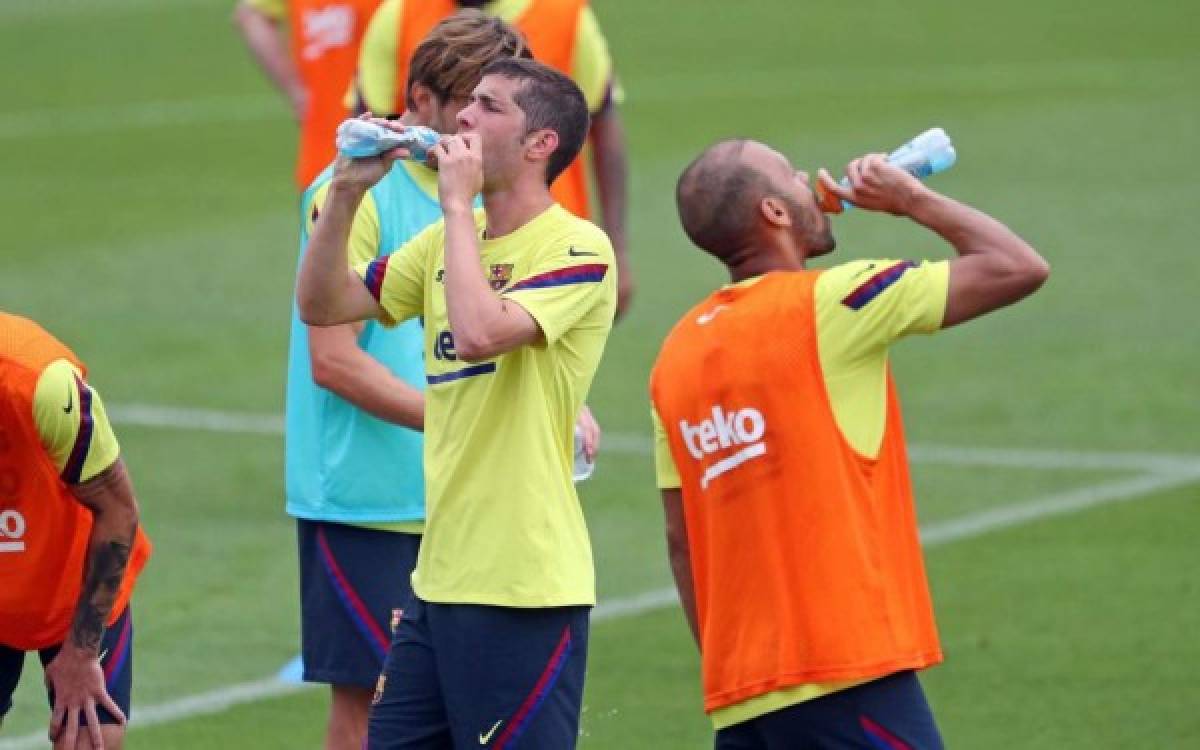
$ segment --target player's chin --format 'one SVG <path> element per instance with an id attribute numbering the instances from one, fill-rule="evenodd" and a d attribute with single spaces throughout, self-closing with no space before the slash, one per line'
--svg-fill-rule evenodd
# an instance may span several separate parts
<path id="1" fill-rule="evenodd" d="M 814 240 L 809 245 L 812 249 L 811 256 L 822 256 L 833 252 L 836 248 L 836 240 L 831 231 L 827 229 L 812 239 Z"/>

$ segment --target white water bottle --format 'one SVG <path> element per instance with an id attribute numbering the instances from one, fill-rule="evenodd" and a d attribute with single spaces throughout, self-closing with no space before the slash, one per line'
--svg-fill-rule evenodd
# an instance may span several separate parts
<path id="1" fill-rule="evenodd" d="M 595 462 L 587 458 L 583 443 L 583 433 L 580 427 L 577 425 L 574 430 L 573 461 L 573 481 L 578 482 L 586 480 L 593 474 L 595 467 Z"/>
<path id="2" fill-rule="evenodd" d="M 955 164 L 957 156 L 955 149 L 949 137 L 941 127 L 935 127 L 922 133 L 889 154 L 885 159 L 890 163 L 908 172 L 919 179 L 923 179 L 946 170 Z M 854 205 L 824 190 L 818 182 L 817 186 L 818 206 L 827 213 L 840 213 Z M 850 183 L 844 177 L 840 184 L 847 187 Z"/>
<path id="3" fill-rule="evenodd" d="M 440 135 L 430 128 L 422 126 L 405 126 L 404 131 L 395 131 L 369 121 L 355 118 L 342 121 L 337 130 L 336 144 L 339 152 L 352 158 L 362 158 L 373 157 L 399 147 L 408 148 L 410 160 L 425 162 L 429 151 L 440 141 Z"/>

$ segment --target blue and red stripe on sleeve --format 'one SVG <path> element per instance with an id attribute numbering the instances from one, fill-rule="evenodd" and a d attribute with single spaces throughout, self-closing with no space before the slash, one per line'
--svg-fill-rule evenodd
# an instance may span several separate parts
<path id="1" fill-rule="evenodd" d="M 381 301 L 382 286 L 387 269 L 387 265 L 391 257 L 391 254 L 375 259 L 368 264 L 363 277 L 363 281 L 369 292 L 377 302 Z"/>
<path id="2" fill-rule="evenodd" d="M 587 264 L 559 269 L 543 273 L 524 279 L 508 288 L 505 292 L 510 292 L 549 288 L 559 286 L 574 284 L 599 282 L 603 280 L 608 270 L 608 264 Z"/>
<path id="3" fill-rule="evenodd" d="M 917 266 L 914 262 L 905 260 L 897 263 L 876 273 L 857 287 L 841 300 L 842 304 L 854 310 L 860 310 L 901 278 L 905 272 Z"/>
<path id="4" fill-rule="evenodd" d="M 72 450 L 62 472 L 62 479 L 69 484 L 75 484 L 79 483 L 91 444 L 94 427 L 92 412 L 92 391 L 77 374 L 74 378 L 79 396 L 79 410 L 80 420 Z"/>

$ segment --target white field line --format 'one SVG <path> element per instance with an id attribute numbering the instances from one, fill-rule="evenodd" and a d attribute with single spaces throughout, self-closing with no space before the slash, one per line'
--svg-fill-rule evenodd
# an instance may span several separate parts
<path id="1" fill-rule="evenodd" d="M 1070 514 L 1106 504 L 1131 501 L 1150 493 L 1200 482 L 1200 460 L 1194 457 L 1157 454 L 1017 451 L 930 446 L 920 446 L 912 449 L 913 459 L 925 462 L 1037 469 L 1139 469 L 1150 473 L 1131 478 L 1114 480 L 1046 495 L 1023 502 L 922 526 L 921 535 L 923 546 L 930 548 L 1045 519 Z M 157 725 L 195 716 L 217 713 L 238 705 L 293 693 L 310 687 L 273 677 L 221 687 L 207 692 L 136 709 L 131 724 L 136 727 Z M 277 435 L 283 430 L 280 417 L 269 415 L 255 415 L 134 405 L 110 407 L 115 421 L 147 426 Z M 677 604 L 675 589 L 667 587 L 600 603 L 593 612 L 592 620 L 597 623 L 631 617 Z M 605 447 L 616 452 L 646 453 L 650 442 L 641 436 L 616 434 L 605 437 Z M 44 733 L 38 732 L 0 742 L 0 750 L 23 750 L 45 745 Z"/>
<path id="2" fill-rule="evenodd" d="M 1200 482 L 1200 469 L 1193 465 L 1192 469 L 1149 474 L 1057 492 L 1027 501 L 926 525 L 921 530 L 922 545 L 928 548 L 955 541 L 977 537 L 989 533 L 1045 519 L 1079 512 L 1102 505 L 1130 501 L 1149 494 Z"/>
<path id="3" fill-rule="evenodd" d="M 104 106 L 70 109 L 45 109 L 0 115 L 0 140 L 31 138 L 57 138 L 136 129 L 187 125 L 201 123 L 239 123 L 288 118 L 288 114 L 281 99 L 267 95 L 247 95 L 131 103 L 118 108 Z"/>
<path id="4" fill-rule="evenodd" d="M 12 22 L 16 21 L 67 18 L 76 24 L 81 16 L 120 13 L 171 12 L 206 6 L 212 11 L 223 14 L 230 14 L 234 3 L 228 3 L 223 7 L 208 0 L 5 0 L 0 5 L 0 21 Z"/>
<path id="5" fill-rule="evenodd" d="M 199 430 L 226 433 L 282 435 L 285 426 L 282 415 L 245 413 L 213 410 L 160 406 L 143 404 L 112 404 L 105 408 L 114 423 L 137 426 L 184 430 Z"/>
<path id="6" fill-rule="evenodd" d="M 1134 500 L 1148 494 L 1200 482 L 1200 468 L 1166 474 L 1150 474 L 1125 480 L 1113 481 L 1050 494 L 1027 501 L 961 517 L 922 525 L 920 532 L 922 547 L 929 549 L 956 541 L 978 537 L 993 532 L 1041 520 L 1078 512 L 1101 505 Z M 593 610 L 592 621 L 603 621 L 637 615 L 675 604 L 679 600 L 672 586 L 602 603 Z"/>
<path id="7" fill-rule="evenodd" d="M 1044 496 L 1010 506 L 925 525 L 921 530 L 922 546 L 929 548 L 977 537 L 991 532 L 1116 502 L 1132 501 L 1146 494 L 1200 481 L 1200 469 L 1193 466 L 1191 470 L 1141 476 L 1129 480 L 1112 481 Z M 206 692 L 136 709 L 130 724 L 135 727 L 152 726 L 202 715 L 219 713 L 235 706 L 290 694 L 315 687 L 272 678 L 225 686 Z M 592 620 L 597 623 L 630 617 L 675 605 L 677 600 L 674 588 L 662 588 L 631 596 L 600 603 L 593 612 Z M 45 732 L 35 732 L 16 738 L 0 741 L 0 750 L 25 750 L 45 746 Z"/>
<path id="8" fill-rule="evenodd" d="M 1028 77 L 1034 73 L 1057 88 L 1067 84 L 1094 88 L 1098 70 L 1110 69 L 1173 90 L 1182 84 L 1180 60 L 1162 59 L 1136 61 L 1099 59 L 1058 63 L 1048 67 L 1045 63 L 1005 62 L 950 66 L 927 64 L 849 67 L 840 64 L 835 78 L 823 67 L 787 67 L 696 75 L 669 73 L 639 77 L 629 96 L 638 101 L 671 101 L 722 92 L 743 92 L 749 87 L 777 94 L 779 81 L 788 81 L 795 90 L 838 93 L 847 89 L 847 75 L 861 83 L 855 90 L 874 87 L 887 91 L 899 85 L 929 89 L 1009 90 L 1017 86 L 1028 88 Z M 90 134 L 160 126 L 242 122 L 289 118 L 282 98 L 265 93 L 240 97 L 206 97 L 145 102 L 121 102 L 86 107 L 36 109 L 0 115 L 0 140 Z M 99 12 L 177 11 L 208 4 L 208 0 L 106 0 L 6 0 L 0 3 L 0 21 L 15 22 Z M 211 10 L 228 14 L 232 2 L 225 8 L 217 6 Z"/>
<path id="9" fill-rule="evenodd" d="M 138 727 L 154 726 L 192 717 L 219 713 L 235 706 L 281 696 L 309 689 L 317 686 L 309 683 L 290 683 L 274 677 L 260 680 L 224 686 L 207 692 L 144 707 L 134 707 L 130 725 Z M 38 731 L 10 739 L 0 739 L 0 750 L 27 750 L 49 746 L 45 731 Z"/>
<path id="10" fill-rule="evenodd" d="M 1045 470 L 1057 469 L 1111 471 L 1188 472 L 1200 467 L 1200 456 L 1157 453 L 1123 452 L 1096 452 L 978 448 L 925 444 L 910 445 L 910 458 L 917 463 Z M 285 426 L 281 415 L 187 408 L 144 404 L 113 404 L 107 408 L 113 422 L 135 426 L 248 434 L 281 435 Z M 601 452 L 650 455 L 652 448 L 648 436 L 629 433 L 605 433 L 601 440 Z"/>

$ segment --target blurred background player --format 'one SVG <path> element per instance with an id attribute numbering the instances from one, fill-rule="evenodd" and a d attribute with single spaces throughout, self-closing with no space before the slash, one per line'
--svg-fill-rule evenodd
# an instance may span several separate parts
<path id="1" fill-rule="evenodd" d="M 591 610 L 596 599 L 589 535 L 572 481 L 572 426 L 594 376 L 615 314 L 616 284 L 612 247 L 602 231 L 555 204 L 548 186 L 577 154 L 587 136 L 588 116 L 583 94 L 566 76 L 534 60 L 508 59 L 491 62 L 458 118 L 459 132 L 436 147 L 442 219 L 392 255 L 346 271 L 346 239 L 362 196 L 389 171 L 397 152 L 378 159 L 338 159 L 329 193 L 303 261 L 297 291 L 299 311 L 309 324 L 328 325 L 363 319 L 401 320 L 425 317 L 427 522 L 409 601 L 396 632 L 371 712 L 368 748 L 489 746 L 568 749 L 577 742 Z M 481 192 L 485 211 L 473 209 Z"/>
<path id="2" fill-rule="evenodd" d="M 415 319 L 387 329 L 375 320 L 325 327 L 305 327 L 293 309 L 288 374 L 286 421 L 286 510 L 298 520 L 304 680 L 331 685 L 331 704 L 325 746 L 331 750 L 359 750 L 365 736 L 371 696 L 390 642 L 391 623 L 411 592 L 410 576 L 416 563 L 425 513 L 422 463 L 425 371 L 422 325 Z M 468 9 L 439 22 L 416 48 L 410 66 L 409 104 L 400 122 L 454 134 L 458 128 L 455 118 L 488 63 L 499 58 L 530 55 L 519 32 L 500 19 Z M 441 217 L 435 170 L 415 161 L 401 160 L 364 196 L 352 222 L 347 247 L 351 266 L 383 258 Z M 325 171 L 303 197 L 302 253 L 329 190 L 332 170 Z"/>
<path id="3" fill-rule="evenodd" d="M 234 20 L 248 47 L 267 76 L 287 98 L 300 129 L 295 179 L 299 190 L 306 188 L 335 157 L 334 139 L 336 127 L 349 113 L 346 96 L 353 79 L 360 43 L 370 18 L 380 0 L 241 0 L 234 11 Z"/>
<path id="4" fill-rule="evenodd" d="M 905 216 L 939 234 L 959 255 L 949 262 L 855 261 L 823 271 L 805 271 L 806 260 L 835 249 L 828 219 L 818 209 L 806 175 L 796 172 L 786 157 L 755 141 L 726 141 L 709 148 L 686 169 L 676 187 L 681 222 L 691 241 L 726 265 L 732 282 L 689 311 L 668 334 L 651 375 L 658 474 L 666 515 L 670 561 L 690 627 L 701 649 L 704 696 L 722 750 L 749 750 L 781 747 L 940 748 L 941 738 L 914 672 L 942 661 L 920 548 L 900 412 L 888 365 L 888 347 L 903 336 L 948 328 L 1022 299 L 1043 284 L 1049 268 L 1039 254 L 1000 222 L 931 190 L 875 153 L 849 164 L 845 189 L 821 171 L 822 186 L 863 209 Z"/>
<path id="5" fill-rule="evenodd" d="M 355 85 L 360 109 L 381 116 L 401 114 L 408 105 L 406 87 L 408 63 L 414 49 L 432 25 L 461 7 L 471 7 L 508 20 L 523 33 L 536 59 L 571 77 L 584 93 L 591 116 L 589 138 L 592 169 L 600 213 L 600 224 L 612 240 L 619 269 L 618 317 L 626 311 L 634 294 L 634 279 L 627 255 L 626 223 L 627 203 L 627 155 L 624 134 L 617 106 L 622 97 L 607 44 L 592 9 L 585 0 L 383 0 L 363 39 Z M 555 182 L 551 192 L 560 204 L 580 217 L 591 218 L 590 190 L 585 169 L 586 155 L 582 153 Z"/>
<path id="6" fill-rule="evenodd" d="M 132 677 L 132 619 L 129 602 L 136 579 L 150 553 L 150 543 L 139 527 L 134 492 L 98 393 L 86 383 L 86 368 L 68 348 L 30 320 L 0 312 L 0 582 L 0 721 L 12 706 L 12 695 L 21 674 L 26 651 L 39 651 L 52 707 L 49 735 L 58 749 L 121 748 L 129 708 Z"/>

